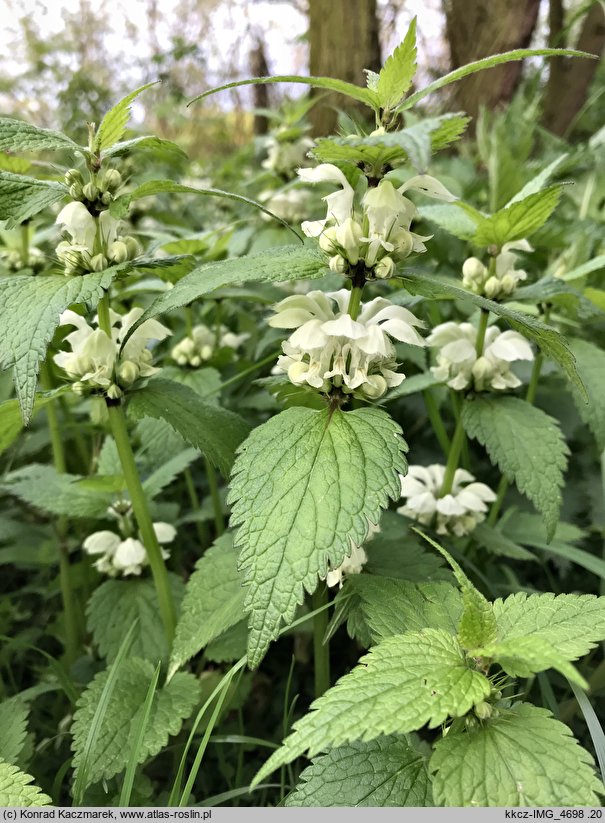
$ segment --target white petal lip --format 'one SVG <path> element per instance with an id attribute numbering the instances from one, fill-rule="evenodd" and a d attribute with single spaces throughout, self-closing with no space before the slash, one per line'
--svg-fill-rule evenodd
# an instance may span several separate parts
<path id="1" fill-rule="evenodd" d="M 91 534 L 84 540 L 83 547 L 88 554 L 113 554 L 121 542 L 121 538 L 115 533 L 108 530 L 103 530 Z"/>
<path id="2" fill-rule="evenodd" d="M 499 335 L 495 341 L 488 348 L 490 353 L 503 360 L 510 362 L 517 360 L 534 360 L 534 355 L 530 345 L 526 339 L 518 333 L 513 331 L 505 331 Z"/>
<path id="3" fill-rule="evenodd" d="M 435 178 L 429 175 L 418 175 L 411 178 L 407 181 L 399 188 L 399 192 L 403 192 L 409 189 L 415 189 L 432 198 L 443 200 L 447 202 L 451 202 L 458 199 L 455 195 L 448 191 L 446 187 Z"/>
<path id="4" fill-rule="evenodd" d="M 71 236 L 74 242 L 83 245 L 92 253 L 96 236 L 97 228 L 97 223 L 95 219 L 86 208 L 83 203 L 74 201 L 66 205 L 61 211 L 56 219 L 56 223 L 62 225 Z"/>
<path id="5" fill-rule="evenodd" d="M 163 522 L 157 522 L 152 524 L 158 542 L 164 544 L 172 542 L 176 536 L 177 533 L 175 528 L 170 524 Z"/>

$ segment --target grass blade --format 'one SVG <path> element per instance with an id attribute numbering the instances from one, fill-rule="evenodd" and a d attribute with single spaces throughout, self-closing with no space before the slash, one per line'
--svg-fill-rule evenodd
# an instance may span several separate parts
<path id="1" fill-rule="evenodd" d="M 589 699 L 585 692 L 572 682 L 568 681 L 583 715 L 592 740 L 600 770 L 601 779 L 605 784 L 605 735 L 602 727 Z"/>
<path id="2" fill-rule="evenodd" d="M 148 724 L 154 696 L 157 689 L 160 674 L 161 664 L 158 662 L 156 669 L 150 683 L 138 723 L 133 727 L 132 734 L 132 745 L 118 804 L 120 807 L 127 807 L 129 804 L 139 759 L 139 753 Z"/>

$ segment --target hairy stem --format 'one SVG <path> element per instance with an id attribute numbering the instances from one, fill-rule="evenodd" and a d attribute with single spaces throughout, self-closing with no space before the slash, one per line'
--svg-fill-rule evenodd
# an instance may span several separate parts
<path id="1" fill-rule="evenodd" d="M 204 464 L 212 501 L 216 534 L 218 536 L 222 535 L 225 530 L 225 521 L 219 492 L 217 475 L 214 467 L 206 457 L 204 457 Z"/>
<path id="2" fill-rule="evenodd" d="M 450 450 L 450 440 L 441 416 L 438 405 L 430 389 L 428 389 L 422 392 L 428 416 L 440 446 L 447 457 Z"/>

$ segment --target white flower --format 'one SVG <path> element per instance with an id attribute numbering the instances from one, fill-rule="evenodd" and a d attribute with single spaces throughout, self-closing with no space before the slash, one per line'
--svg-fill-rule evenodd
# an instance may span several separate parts
<path id="1" fill-rule="evenodd" d="M 70 310 L 63 312 L 60 317 L 60 325 L 73 325 L 77 329 L 66 336 L 65 341 L 71 346 L 71 351 L 62 351 L 54 356 L 54 362 L 66 371 L 69 377 L 90 388 L 108 390 L 116 382 L 127 387 L 139 377 L 148 377 L 160 371 L 151 365 L 152 354 L 147 347 L 150 340 L 162 340 L 172 332 L 154 319 L 145 322 L 131 335 L 120 355 L 120 346 L 127 332 L 144 311 L 140 308 L 135 308 L 123 316 L 111 311 L 110 315 L 112 330 L 112 339 L 102 330 L 89 325 L 82 316 Z"/>
<path id="2" fill-rule="evenodd" d="M 477 329 L 469 323 L 461 323 L 447 322 L 436 327 L 427 339 L 428 345 L 439 349 L 437 357 L 437 365 L 431 368 L 433 375 L 439 380 L 456 390 L 463 390 L 471 387 L 478 392 L 489 389 L 502 390 L 518 387 L 522 383 L 511 370 L 510 363 L 520 360 L 533 360 L 534 354 L 527 340 L 517 332 L 508 330 L 503 332 L 494 325 L 486 330 L 483 355 L 477 358 L 476 347 Z"/>
<path id="3" fill-rule="evenodd" d="M 515 250 L 528 251 L 533 251 L 531 245 L 525 240 L 519 240 L 504 244 L 500 252 L 495 259 L 495 265 L 492 273 L 480 260 L 474 257 L 468 258 L 462 266 L 463 284 L 475 293 L 484 295 L 491 299 L 498 299 L 511 295 L 519 282 L 527 279 L 527 273 L 523 270 L 514 268 L 518 257 L 514 252 Z"/>
<path id="4" fill-rule="evenodd" d="M 309 207 L 310 195 L 309 191 L 302 188 L 289 188 L 277 192 L 269 191 L 262 192 L 259 196 L 259 200 L 270 211 L 275 215 L 289 223 L 298 223 L 307 212 Z M 261 216 L 264 221 L 270 221 L 274 218 L 263 212 Z"/>
<path id="5" fill-rule="evenodd" d="M 304 162 L 306 155 L 310 148 L 314 145 L 312 140 L 307 137 L 302 137 L 296 140 L 279 140 L 279 134 L 269 136 L 266 141 L 266 146 L 268 150 L 268 157 L 261 163 L 262 167 L 277 174 L 288 175 L 298 166 Z"/>
<path id="6" fill-rule="evenodd" d="M 357 546 L 352 543 L 350 556 L 346 556 L 342 564 L 336 568 L 328 571 L 326 577 L 326 583 L 329 588 L 338 585 L 341 589 L 344 576 L 352 574 L 360 574 L 368 558 L 363 546 Z M 368 521 L 368 531 L 364 542 L 366 543 L 372 540 L 376 534 L 381 531 L 380 526 Z"/>
<path id="7" fill-rule="evenodd" d="M 299 176 L 306 182 L 331 182 L 340 184 L 341 190 L 323 198 L 329 204 L 325 221 L 302 222 L 302 230 L 307 236 L 319 237 L 321 249 L 340 258 L 337 263 L 330 259 L 330 267 L 336 271 L 344 270 L 340 257 L 354 267 L 360 259 L 364 261 L 366 268 L 373 269 L 387 255 L 395 255 L 402 260 L 414 251 L 419 252 L 427 251 L 423 241 L 431 238 L 418 235 L 410 230 L 411 222 L 417 215 L 417 208 L 403 193 L 410 189 L 419 191 L 430 197 L 449 201 L 455 199 L 440 182 L 426 174 L 413 177 L 397 189 L 389 180 L 382 180 L 378 185 L 367 190 L 356 213 L 354 206 L 354 191 L 341 170 L 331 164 L 322 164 L 315 169 L 299 169 Z M 390 275 L 393 269 L 393 259 L 389 258 L 391 263 L 381 267 L 374 276 L 384 278 Z"/>
<path id="8" fill-rule="evenodd" d="M 113 247 L 117 237 L 118 222 L 111 215 L 108 211 L 103 211 L 98 217 L 94 218 L 82 202 L 70 202 L 61 211 L 55 221 L 71 236 L 71 242 L 63 241 L 59 243 L 56 250 L 58 259 L 64 263 L 66 275 L 77 273 L 81 270 L 89 271 L 98 270 L 99 264 L 103 268 L 107 263 L 107 259 L 112 257 L 110 251 Z"/>
<path id="9" fill-rule="evenodd" d="M 248 333 L 236 334 L 223 325 L 220 326 L 217 337 L 217 330 L 199 323 L 192 330 L 191 335 L 187 336 L 172 348 L 171 357 L 181 366 L 188 365 L 195 368 L 199 367 L 201 363 L 212 358 L 216 348 L 228 348 L 236 350 L 250 337 Z"/>
<path id="10" fill-rule="evenodd" d="M 424 341 L 415 328 L 424 324 L 406 309 L 380 297 L 362 305 L 357 319 L 353 320 L 347 312 L 350 292 L 346 289 L 331 293 L 313 291 L 305 295 L 287 297 L 275 306 L 276 315 L 268 320 L 269 326 L 295 330 L 287 341 L 282 344 L 283 356 L 279 358 L 275 371 L 287 373 L 291 381 L 296 384 L 305 383 L 326 393 L 332 387 L 340 387 L 342 391 L 373 399 L 380 397 L 391 387 L 401 383 L 405 376 L 396 372 L 396 354 L 392 339 L 413 345 L 424 346 Z"/>
<path id="11" fill-rule="evenodd" d="M 131 536 L 123 538 L 118 534 L 106 530 L 93 533 L 87 537 L 83 544 L 84 551 L 91 555 L 101 555 L 93 564 L 97 570 L 112 577 L 119 575 L 125 576 L 141 574 L 143 568 L 148 565 L 147 553 L 143 544 L 140 540 Z M 160 544 L 172 543 L 176 535 L 176 531 L 172 525 L 163 522 L 153 523 L 153 528 L 157 539 Z M 162 554 L 165 559 L 169 557 L 169 552 L 162 548 Z"/>
<path id="12" fill-rule="evenodd" d="M 462 468 L 455 471 L 451 492 L 441 495 L 446 470 L 443 465 L 434 464 L 427 467 L 411 465 L 405 477 L 400 476 L 402 497 L 407 499 L 405 504 L 396 511 L 424 525 L 435 524 L 437 533 L 463 536 L 472 532 L 478 523 L 484 521 L 487 511 L 487 503 L 492 502 L 496 499 L 496 495 L 487 485 L 475 481 L 474 476 Z"/>

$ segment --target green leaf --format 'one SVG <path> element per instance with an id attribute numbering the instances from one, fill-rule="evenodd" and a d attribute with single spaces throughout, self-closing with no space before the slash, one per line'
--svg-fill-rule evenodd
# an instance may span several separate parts
<path id="1" fill-rule="evenodd" d="M 543 516 L 549 539 L 553 537 L 557 525 L 561 503 L 561 489 L 569 451 L 557 422 L 543 411 L 518 398 L 505 396 L 501 397 L 478 397 L 465 403 L 462 410 L 463 425 L 468 435 L 477 440 L 485 447 L 491 460 L 510 481 L 514 481 L 519 491 L 529 499 Z"/>
<path id="2" fill-rule="evenodd" d="M 540 172 L 524 185 L 522 189 L 516 194 L 511 199 L 506 205 L 506 208 L 517 202 L 522 201 L 527 197 L 541 191 L 546 184 L 552 177 L 561 164 L 566 160 L 569 155 L 567 152 L 558 157 Z"/>
<path id="3" fill-rule="evenodd" d="M 450 234 L 458 238 L 469 242 L 474 235 L 476 230 L 476 222 L 461 208 L 459 204 L 436 204 L 438 205 L 422 206 L 418 210 L 421 218 L 425 219 L 435 224 Z"/>
<path id="4" fill-rule="evenodd" d="M 0 404 L 0 454 L 3 452 L 16 440 L 23 429 L 24 425 L 18 400 L 12 399 Z M 40 393 L 36 395 L 32 413 L 32 417 L 36 414 L 61 393 L 65 390 L 63 388 L 46 394 Z"/>
<path id="5" fill-rule="evenodd" d="M 48 129 L 40 128 L 23 121 L 4 117 L 0 117 L 0 152 L 16 152 L 50 150 L 80 150 L 79 146 L 62 133 Z"/>
<path id="6" fill-rule="evenodd" d="M 121 139 L 125 131 L 131 112 L 131 104 L 137 96 L 150 87 L 157 84 L 160 81 L 153 81 L 140 87 L 129 94 L 105 114 L 96 134 L 94 142 L 94 152 L 100 152 L 111 147 Z"/>
<path id="7" fill-rule="evenodd" d="M 590 428 L 596 440 L 600 451 L 605 450 L 605 351 L 592 343 L 584 340 L 576 339 L 569 342 L 570 349 L 575 358 L 579 374 L 588 396 L 588 403 L 582 396 L 576 387 L 572 386 L 574 400 L 581 418 Z"/>
<path id="8" fill-rule="evenodd" d="M 276 220 L 299 237 L 298 233 L 292 229 L 289 223 L 272 212 L 260 203 L 250 198 L 234 193 L 218 189 L 197 187 L 181 184 L 177 182 L 163 179 L 164 180 L 151 180 L 142 184 L 128 194 L 123 195 L 113 202 L 111 211 L 116 217 L 125 215 L 131 202 L 149 196 L 165 193 L 173 193 L 194 194 L 219 197 L 241 202 L 247 205 L 252 205 Z"/>
<path id="9" fill-rule="evenodd" d="M 463 650 L 455 637 L 445 630 L 425 629 L 387 638 L 369 652 L 352 672 L 342 677 L 335 686 L 314 702 L 309 713 L 294 724 L 294 731 L 254 777 L 253 786 L 282 766 L 305 752 L 311 757 L 321 750 L 356 740 L 368 741 L 382 734 L 408 733 L 428 724 L 429 728 L 436 728 L 448 718 L 464 716 L 473 706 L 482 701 L 490 694 L 491 684 L 483 674 L 468 667 Z"/>
<path id="10" fill-rule="evenodd" d="M 295 791 L 287 797 L 284 806 L 289 807 L 423 807 L 432 805 L 431 789 L 425 760 L 404 738 L 392 735 L 378 738 L 369 742 L 354 742 L 333 750 L 317 758 L 300 775 L 300 782 Z"/>
<path id="11" fill-rule="evenodd" d="M 17 395 L 25 424 L 30 420 L 34 404 L 39 362 L 45 355 L 47 347 L 59 323 L 60 314 L 71 305 L 86 303 L 93 308 L 119 271 L 118 266 L 103 272 L 85 275 L 80 277 L 15 275 L 3 281 L 0 293 L 0 368 L 12 367 Z"/>
<path id="12" fill-rule="evenodd" d="M 282 246 L 240 258 L 207 264 L 197 268 L 177 282 L 173 288 L 159 296 L 129 330 L 129 335 L 145 320 L 188 304 L 220 287 L 237 283 L 254 281 L 267 282 L 281 282 L 299 279 L 314 279 L 326 275 L 326 262 L 317 249 L 312 246 Z"/>
<path id="13" fill-rule="evenodd" d="M 117 143 L 103 151 L 104 157 L 109 157 L 120 156 L 135 151 L 149 151 L 159 155 L 165 154 L 178 156 L 184 158 L 188 157 L 186 152 L 177 144 L 169 140 L 153 136 L 141 136 Z"/>
<path id="14" fill-rule="evenodd" d="M 448 806 L 517 806 L 532 807 L 555 806 L 600 806 L 598 795 L 603 793 L 603 786 L 595 776 L 593 758 L 574 739 L 569 728 L 553 718 L 547 710 L 521 703 L 507 710 L 502 709 L 498 716 L 484 722 L 477 728 L 461 733 L 451 732 L 436 744 L 429 766 L 433 779 L 433 793 L 436 804 Z"/>
<path id="15" fill-rule="evenodd" d="M 111 490 L 101 492 L 82 484 L 82 477 L 69 474 L 59 474 L 53 466 L 32 463 L 6 475 L 4 482 L 0 486 L 1 491 L 15 496 L 39 510 L 56 515 L 65 515 L 71 518 L 104 517 L 112 500 Z"/>
<path id="16" fill-rule="evenodd" d="M 516 560 L 521 560 L 536 561 L 536 556 L 526 549 L 516 543 L 497 529 L 491 527 L 485 523 L 480 523 L 473 530 L 473 539 L 480 547 L 485 549 L 495 555 L 505 557 Z"/>
<path id="17" fill-rule="evenodd" d="M 285 82 L 290 83 L 299 83 L 340 93 L 365 104 L 376 111 L 379 106 L 378 95 L 370 89 L 330 77 L 307 77 L 292 75 L 279 75 L 277 76 L 252 78 L 233 82 L 210 89 L 192 99 L 188 104 L 189 105 L 215 93 L 237 87 L 248 85 L 255 85 Z"/>
<path id="18" fill-rule="evenodd" d="M 392 110 L 398 105 L 411 86 L 416 70 L 416 18 L 413 18 L 403 41 L 387 59 L 379 74 L 376 89 L 380 107 L 386 110 Z"/>
<path id="19" fill-rule="evenodd" d="M 272 640 L 277 637 L 282 622 L 290 623 L 306 591 L 314 592 L 320 575 L 325 576 L 329 565 L 337 567 L 351 551 L 351 544 L 361 545 L 367 536 L 368 522 L 377 523 L 389 497 L 394 500 L 400 496 L 399 474 L 408 470 L 404 455 L 407 448 L 399 427 L 380 409 L 366 408 L 344 413 L 338 409 L 319 411 L 301 407 L 288 409 L 253 431 L 242 447 L 234 465 L 229 501 L 232 505 L 232 524 L 239 526 L 234 545 L 241 548 L 240 567 L 246 579 L 246 609 L 250 614 L 249 666 L 257 666 Z"/>
<path id="20" fill-rule="evenodd" d="M 186 386 L 160 377 L 152 380 L 143 388 L 133 393 L 128 406 L 128 414 L 136 420 L 146 417 L 160 418 L 164 420 L 189 443 L 199 449 L 225 476 L 229 474 L 237 447 L 245 437 L 249 429 L 246 423 L 238 414 L 209 403 L 205 403 L 194 390 Z"/>
<path id="21" fill-rule="evenodd" d="M 144 490 L 149 499 L 155 498 L 162 490 L 168 486 L 186 469 L 200 456 L 196 449 L 188 448 L 169 458 L 151 474 L 144 480 L 143 485 Z"/>
<path id="22" fill-rule="evenodd" d="M 471 74 L 505 63 L 524 59 L 528 57 L 545 56 L 569 56 L 596 59 L 596 55 L 570 49 L 546 49 L 518 49 L 490 56 L 467 64 L 443 76 L 422 89 L 414 93 L 407 98 L 400 109 L 405 110 L 412 108 L 422 99 L 438 90 Z"/>
<path id="23" fill-rule="evenodd" d="M 424 542 L 420 542 L 417 535 L 410 531 L 402 516 L 391 511 L 386 511 L 382 516 L 380 524 L 381 530 L 366 547 L 368 559 L 364 570 L 374 575 L 399 579 L 417 583 L 436 582 L 451 582 L 451 574 L 444 566 L 442 557 L 427 549 Z"/>
<path id="24" fill-rule="evenodd" d="M 28 707 L 20 698 L 15 697 L 0 702 L 0 726 L 2 733 L 0 740 L 0 762 L 16 764 L 25 743 L 27 733 Z"/>
<path id="25" fill-rule="evenodd" d="M 204 654 L 205 660 L 216 663 L 232 662 L 241 659 L 246 653 L 248 638 L 247 620 L 244 619 L 228 629 L 207 645 Z"/>
<path id="26" fill-rule="evenodd" d="M 233 534 L 223 534 L 196 564 L 194 572 L 188 582 L 182 607 L 181 615 L 177 625 L 168 673 L 169 677 L 210 642 L 244 618 L 243 608 L 245 591 L 242 587 L 242 581 L 237 569 L 237 553 L 233 546 Z"/>
<path id="27" fill-rule="evenodd" d="M 553 645 L 539 636 L 524 636 L 471 650 L 473 656 L 484 658 L 497 662 L 508 675 L 517 677 L 528 678 L 537 673 L 553 668 L 581 688 L 588 689 L 588 684 L 573 665 L 561 655 Z"/>
<path id="28" fill-rule="evenodd" d="M 102 779 L 108 779 L 124 770 L 129 755 L 128 740 L 143 708 L 149 685 L 154 673 L 152 662 L 130 657 L 120 667 L 113 690 L 89 759 L 88 783 L 92 784 Z M 155 694 L 147 727 L 138 754 L 140 763 L 160 752 L 167 744 L 170 736 L 179 734 L 183 720 L 189 717 L 199 698 L 200 691 L 197 679 L 189 673 L 177 673 L 167 685 Z M 88 730 L 109 673 L 105 671 L 96 675 L 79 699 L 72 726 L 75 776 L 77 776 L 88 735 Z"/>
<path id="29" fill-rule="evenodd" d="M 40 788 L 30 785 L 34 778 L 10 764 L 0 761 L 0 807 L 39 807 L 51 805 L 51 798 L 42 792 Z"/>
<path id="30" fill-rule="evenodd" d="M 130 652 L 132 656 L 155 662 L 167 658 L 168 652 L 155 587 L 149 579 L 139 580 L 107 580 L 95 589 L 87 605 L 87 628 L 100 655 L 109 662 L 113 661 L 117 655 L 124 637 L 124 627 L 135 625 Z M 183 585 L 181 579 L 170 574 L 170 581 L 175 601 L 179 603 L 183 596 Z"/>
<path id="31" fill-rule="evenodd" d="M 0 220 L 7 220 L 6 228 L 11 228 L 36 214 L 64 197 L 68 194 L 68 188 L 63 184 L 58 182 L 38 180 L 31 177 L 0 170 Z"/>
<path id="32" fill-rule="evenodd" d="M 470 292 L 453 284 L 419 272 L 407 270 L 402 276 L 406 286 L 412 293 L 430 297 L 469 301 L 475 305 L 505 319 L 512 328 L 536 343 L 543 354 L 558 363 L 569 379 L 577 388 L 582 396 L 586 397 L 586 392 L 575 365 L 575 359 L 563 336 L 554 329 L 532 317 L 509 308 L 504 304 L 498 303 Z"/>
<path id="33" fill-rule="evenodd" d="M 362 614 L 370 629 L 373 641 L 378 642 L 390 636 L 427 628 L 443 629 L 455 635 L 462 611 L 460 592 L 452 585 L 444 582 L 430 583 L 417 583 L 365 574 L 351 576 L 349 582 L 350 588 L 360 597 Z"/>
<path id="34" fill-rule="evenodd" d="M 558 204 L 561 194 L 561 185 L 554 185 L 544 190 L 527 196 L 523 200 L 519 200 L 487 217 L 483 218 L 477 225 L 473 241 L 477 245 L 484 247 L 494 245 L 500 248 L 506 243 L 528 237 L 544 225 Z"/>
<path id="35" fill-rule="evenodd" d="M 462 646 L 467 649 L 472 648 L 480 644 L 489 643 L 496 639 L 496 621 L 492 606 L 482 594 L 473 585 L 460 566 L 446 550 L 433 540 L 418 529 L 414 529 L 447 560 L 461 589 L 463 606 L 462 613 L 458 629 L 458 638 Z"/>
<path id="36" fill-rule="evenodd" d="M 597 643 L 605 638 L 605 598 L 592 595 L 563 594 L 557 595 L 550 593 L 529 595 L 522 592 L 494 601 L 493 606 L 498 628 L 497 632 L 498 642 L 513 642 L 518 638 L 527 636 L 538 637 L 550 643 L 566 659 L 575 660 L 587 654 Z"/>

